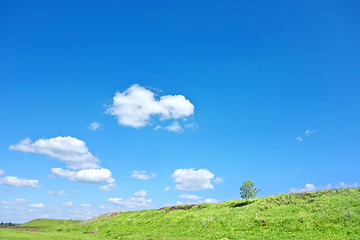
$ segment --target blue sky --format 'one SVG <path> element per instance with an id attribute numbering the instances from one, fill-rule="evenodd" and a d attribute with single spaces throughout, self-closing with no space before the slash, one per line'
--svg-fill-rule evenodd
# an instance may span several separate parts
<path id="1" fill-rule="evenodd" d="M 1 3 L 0 12 L 0 105 L 1 109 L 0 126 L 0 221 L 22 222 L 41 217 L 76 219 L 86 219 L 104 212 L 155 208 L 189 202 L 214 202 L 240 198 L 239 187 L 243 180 L 251 179 L 260 190 L 259 197 L 273 194 L 320 189 L 326 186 L 352 186 L 359 181 L 360 87 L 360 22 L 358 1 L 275 1 L 179 1 L 109 1 L 102 3 L 95 1 L 10 1 Z"/>

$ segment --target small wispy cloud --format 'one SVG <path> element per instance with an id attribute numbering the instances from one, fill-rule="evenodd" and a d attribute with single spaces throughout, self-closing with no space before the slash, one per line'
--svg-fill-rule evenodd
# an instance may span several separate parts
<path id="1" fill-rule="evenodd" d="M 221 183 L 225 180 L 224 179 L 220 177 L 216 177 L 214 180 L 215 183 Z"/>
<path id="2" fill-rule="evenodd" d="M 132 170 L 132 174 L 131 177 L 134 178 L 142 180 L 147 180 L 155 177 L 156 175 L 155 173 L 149 174 L 144 170 L 142 171 L 134 170 L 133 172 Z"/>
<path id="3" fill-rule="evenodd" d="M 299 142 L 302 142 L 303 140 L 304 139 L 300 137 L 296 137 L 295 140 Z"/>
<path id="4" fill-rule="evenodd" d="M 89 124 L 88 127 L 90 130 L 94 131 L 98 130 L 101 125 L 101 124 L 97 122 L 93 122 Z"/>
<path id="5" fill-rule="evenodd" d="M 183 129 L 177 121 L 174 121 L 172 124 L 164 128 L 166 130 L 178 133 L 182 133 L 184 131 Z"/>
<path id="6" fill-rule="evenodd" d="M 306 130 L 305 133 L 305 135 L 309 136 L 315 133 L 317 131 L 315 130 Z"/>

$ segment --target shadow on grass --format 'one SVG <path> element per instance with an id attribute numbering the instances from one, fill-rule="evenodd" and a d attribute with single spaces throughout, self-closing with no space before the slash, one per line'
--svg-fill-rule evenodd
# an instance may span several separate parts
<path id="1" fill-rule="evenodd" d="M 247 201 L 243 202 L 237 203 L 232 203 L 228 205 L 228 206 L 232 208 L 241 207 L 248 205 L 253 203 L 253 201 L 245 202 Z"/>

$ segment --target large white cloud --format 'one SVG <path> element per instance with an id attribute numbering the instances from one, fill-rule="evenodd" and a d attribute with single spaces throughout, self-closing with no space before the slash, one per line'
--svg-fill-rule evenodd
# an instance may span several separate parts
<path id="1" fill-rule="evenodd" d="M 19 187 L 38 187 L 38 185 L 37 185 L 39 181 L 38 180 L 21 178 L 16 177 L 12 176 L 7 176 L 1 179 L 0 180 L 0 184 L 2 184 L 10 186 Z"/>
<path id="2" fill-rule="evenodd" d="M 52 168 L 51 171 L 54 176 L 64 177 L 73 182 L 86 183 L 102 184 L 107 183 L 114 183 L 115 179 L 111 177 L 112 175 L 111 171 L 105 168 L 97 169 L 91 169 L 75 171 L 69 170 L 65 170 L 61 168 Z"/>
<path id="3" fill-rule="evenodd" d="M 176 189 L 179 190 L 183 190 L 194 191 L 204 189 L 213 189 L 213 185 L 212 185 L 210 180 L 214 178 L 214 174 L 209 171 L 205 169 L 203 169 L 195 170 L 191 168 L 192 169 L 177 169 L 171 176 L 171 177 L 176 185 Z"/>
<path id="4" fill-rule="evenodd" d="M 69 136 L 63 137 L 59 136 L 54 138 L 46 139 L 40 139 L 34 142 L 27 138 L 21 141 L 17 144 L 12 145 L 8 148 L 11 150 L 15 150 L 23 152 L 29 152 L 41 154 L 58 159 L 68 164 L 67 167 L 71 169 L 79 170 L 80 169 L 99 168 L 99 160 L 91 154 L 86 146 L 85 142 L 74 137 Z"/>
<path id="5" fill-rule="evenodd" d="M 169 95 L 163 96 L 158 99 L 155 98 L 155 93 L 147 89 L 136 84 L 134 84 L 123 92 L 116 92 L 111 105 L 107 108 L 107 112 L 117 118 L 119 124 L 122 125 L 138 128 L 143 127 L 149 124 L 151 117 L 156 115 L 160 117 L 160 120 L 175 119 L 184 119 L 194 114 L 194 105 L 182 95 Z"/>

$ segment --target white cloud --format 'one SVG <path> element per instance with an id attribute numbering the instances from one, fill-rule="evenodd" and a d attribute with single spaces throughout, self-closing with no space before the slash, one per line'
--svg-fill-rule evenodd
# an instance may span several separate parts
<path id="1" fill-rule="evenodd" d="M 215 199 L 207 198 L 207 200 L 206 198 L 204 202 L 207 203 L 215 203 L 219 202 Z"/>
<path id="2" fill-rule="evenodd" d="M 66 178 L 71 181 L 73 182 L 88 183 L 100 184 L 109 183 L 113 183 L 116 181 L 110 176 L 112 175 L 111 171 L 105 168 L 97 169 L 91 169 L 76 171 L 66 170 L 59 168 L 52 168 L 51 171 L 53 175 Z"/>
<path id="3" fill-rule="evenodd" d="M 105 207 L 103 206 L 99 206 L 100 209 L 105 209 Z"/>
<path id="4" fill-rule="evenodd" d="M 22 187 L 38 187 L 38 185 L 37 185 L 39 181 L 37 180 L 21 178 L 11 176 L 7 176 L 1 179 L 0 180 L 0 184 L 9 185 L 7 186 Z"/>
<path id="5" fill-rule="evenodd" d="M 63 204 L 63 206 L 68 207 L 72 207 L 73 205 L 73 203 L 71 202 L 67 202 Z"/>
<path id="6" fill-rule="evenodd" d="M 46 139 L 40 139 L 34 142 L 27 138 L 21 141 L 17 144 L 12 145 L 8 148 L 11 150 L 15 150 L 23 152 L 30 152 L 44 155 L 55 158 L 67 163 L 67 167 L 71 169 L 79 170 L 80 169 L 99 168 L 99 160 L 91 154 L 86 146 L 85 142 L 76 138 L 68 136 L 64 137 L 59 136 L 54 138 Z"/>
<path id="7" fill-rule="evenodd" d="M 151 178 L 153 178 L 157 175 L 153 173 L 151 175 L 147 174 L 145 170 L 141 171 L 134 170 L 132 173 L 131 177 L 134 178 L 142 180 L 147 180 Z"/>
<path id="8" fill-rule="evenodd" d="M 66 193 L 63 191 L 58 191 L 57 194 L 59 196 L 66 196 Z"/>
<path id="9" fill-rule="evenodd" d="M 300 186 L 299 189 L 297 189 L 293 187 L 290 188 L 289 193 L 303 192 L 307 192 L 316 191 L 316 187 L 312 184 L 308 183 L 307 185 L 306 183 L 304 188 L 300 189 Z"/>
<path id="10" fill-rule="evenodd" d="M 116 205 L 126 208 L 133 208 L 144 207 L 150 205 L 152 201 L 152 199 L 146 199 L 145 196 L 147 195 L 147 191 L 145 190 L 141 190 L 141 191 L 134 193 L 134 196 L 136 197 L 124 198 L 126 199 L 120 198 L 109 198 L 107 201 Z"/>
<path id="11" fill-rule="evenodd" d="M 306 130 L 305 133 L 307 136 L 311 136 L 310 135 L 315 133 L 317 131 L 315 130 Z"/>
<path id="12" fill-rule="evenodd" d="M 214 180 L 215 183 L 221 183 L 225 180 L 224 179 L 220 177 L 216 177 Z"/>
<path id="13" fill-rule="evenodd" d="M 120 198 L 109 198 L 107 201 L 109 202 L 125 208 L 131 208 L 144 207 L 149 205 L 152 201 L 151 199 L 147 199 L 142 197 L 132 197 L 124 199 Z"/>
<path id="14" fill-rule="evenodd" d="M 164 190 L 166 191 L 169 191 L 170 189 L 170 187 L 168 186 L 167 187 L 166 186 Z"/>
<path id="15" fill-rule="evenodd" d="M 183 129 L 177 121 L 174 121 L 172 124 L 164 128 L 166 130 L 175 132 L 179 133 L 183 132 Z"/>
<path id="16" fill-rule="evenodd" d="M 213 185 L 211 183 L 211 179 L 214 178 L 214 174 L 209 171 L 205 169 L 200 169 L 195 171 L 195 170 L 191 168 L 192 169 L 177 169 L 171 176 L 171 177 L 176 185 L 176 189 L 179 190 L 185 190 L 194 191 L 204 189 L 213 189 Z"/>
<path id="17" fill-rule="evenodd" d="M 5 170 L 4 172 L 1 168 L 0 171 L 0 176 L 4 174 L 5 172 Z"/>
<path id="18" fill-rule="evenodd" d="M 296 141 L 302 142 L 304 140 L 300 137 L 295 138 Z"/>
<path id="19" fill-rule="evenodd" d="M 185 124 L 185 128 L 195 129 L 198 128 L 198 125 L 194 122 L 190 123 Z"/>
<path id="20" fill-rule="evenodd" d="M 116 188 L 116 184 L 114 183 L 108 183 L 110 184 L 103 185 L 97 188 L 100 190 L 105 191 L 111 191 Z"/>
<path id="21" fill-rule="evenodd" d="M 53 190 L 49 190 L 47 193 L 50 195 L 53 195 L 54 193 L 54 191 Z"/>
<path id="22" fill-rule="evenodd" d="M 43 208 L 44 206 L 44 204 L 40 203 L 36 203 L 38 204 L 29 204 L 28 206 L 31 208 Z"/>
<path id="23" fill-rule="evenodd" d="M 183 205 L 191 205 L 196 203 L 193 202 L 189 202 L 191 201 L 184 202 L 178 201 L 177 200 L 176 205 L 180 206 Z"/>
<path id="24" fill-rule="evenodd" d="M 79 204 L 80 207 L 83 207 L 87 208 L 91 207 L 91 205 L 89 204 L 84 203 L 86 204 Z"/>
<path id="25" fill-rule="evenodd" d="M 26 199 L 20 198 L 19 199 L 15 199 L 15 202 L 18 204 L 20 204 L 27 201 Z"/>
<path id="26" fill-rule="evenodd" d="M 186 194 L 180 194 L 179 197 L 183 199 L 196 200 L 202 199 L 201 198 L 201 196 Z"/>
<path id="27" fill-rule="evenodd" d="M 316 187 L 312 184 L 305 184 L 305 188 L 302 189 L 302 192 L 306 192 L 315 191 L 316 189 Z"/>
<path id="28" fill-rule="evenodd" d="M 194 114 L 194 105 L 182 95 L 170 95 L 162 96 L 159 100 L 155 98 L 155 94 L 149 90 L 136 84 L 134 84 L 123 92 L 116 92 L 111 105 L 107 108 L 107 112 L 117 118 L 119 125 L 122 125 L 137 128 L 143 127 L 149 124 L 151 117 L 156 115 L 160 117 L 160 120 L 175 119 L 184 119 Z"/>
<path id="29" fill-rule="evenodd" d="M 96 122 L 92 122 L 92 123 L 88 125 L 90 126 L 88 126 L 90 130 L 95 131 L 98 129 L 100 129 L 98 128 L 102 125 L 100 123 Z"/>
<path id="30" fill-rule="evenodd" d="M 145 190 L 141 190 L 138 192 L 134 193 L 135 196 L 140 197 L 145 197 L 147 195 L 147 191 Z"/>

